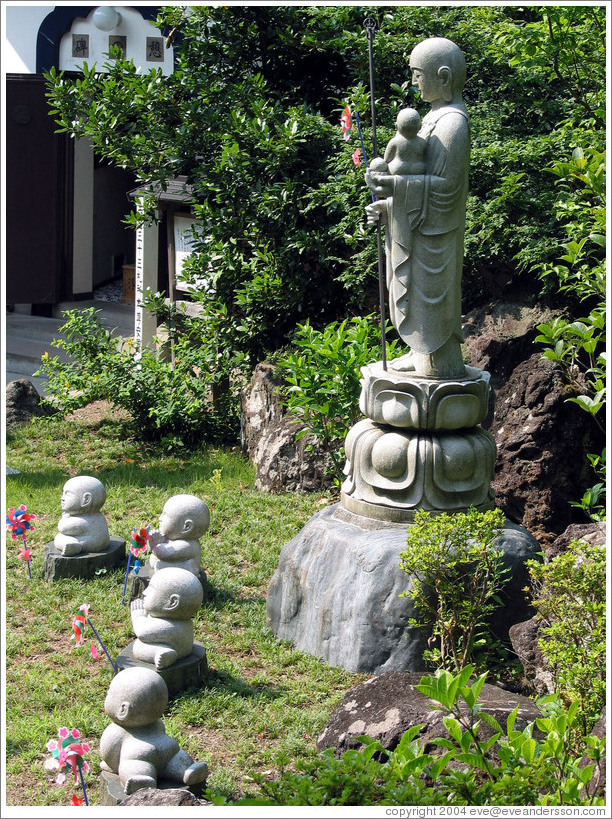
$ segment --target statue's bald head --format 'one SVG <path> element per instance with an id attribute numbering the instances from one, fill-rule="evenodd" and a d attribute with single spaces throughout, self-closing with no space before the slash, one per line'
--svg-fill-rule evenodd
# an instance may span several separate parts
<path id="1" fill-rule="evenodd" d="M 432 37 L 418 43 L 410 54 L 409 63 L 411 69 L 420 69 L 426 72 L 432 72 L 439 76 L 440 70 L 449 69 L 451 74 L 451 85 L 453 94 L 461 93 L 466 82 L 466 63 L 464 55 L 460 48 L 449 39 L 441 37 Z"/>

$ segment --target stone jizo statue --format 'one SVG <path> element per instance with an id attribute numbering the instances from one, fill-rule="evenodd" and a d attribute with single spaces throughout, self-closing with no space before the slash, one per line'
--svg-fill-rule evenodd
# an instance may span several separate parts
<path id="1" fill-rule="evenodd" d="M 149 544 L 152 554 L 149 562 L 154 571 L 170 567 L 185 569 L 197 575 L 201 566 L 201 548 L 199 539 L 206 533 L 210 524 L 210 515 L 206 503 L 196 496 L 188 494 L 181 494 L 171 497 L 165 504 L 160 517 L 158 530 L 154 530 L 149 537 Z"/>
<path id="2" fill-rule="evenodd" d="M 136 660 L 153 664 L 158 671 L 191 654 L 193 647 L 194 636 L 193 619 L 203 601 L 203 591 L 199 578 L 191 572 L 181 568 L 166 568 L 160 571 L 155 571 L 143 593 L 143 597 L 135 599 L 131 604 L 131 620 L 136 639 L 133 645 L 133 655 Z"/>
<path id="3" fill-rule="evenodd" d="M 96 553 L 104 551 L 109 547 L 110 539 L 106 518 L 100 510 L 106 499 L 106 491 L 104 485 L 96 478 L 89 476 L 78 476 L 68 480 L 64 485 L 61 500 L 62 516 L 58 524 L 58 532 L 54 539 L 54 546 L 62 556 L 72 556 L 84 553 Z"/>
<path id="4" fill-rule="evenodd" d="M 470 146 L 469 118 L 462 97 L 466 76 L 465 58 L 458 46 L 446 38 L 432 37 L 416 45 L 410 56 L 411 81 L 419 89 L 422 100 L 430 103 L 431 109 L 424 117 L 418 135 L 425 144 L 425 168 L 421 173 L 398 173 L 391 161 L 387 170 L 373 162 L 365 177 L 368 186 L 379 199 L 366 207 L 368 222 L 374 225 L 380 215 L 386 227 L 387 278 L 390 319 L 411 352 L 389 363 L 393 369 L 431 378 L 465 378 L 465 368 L 462 360 L 461 283 Z M 396 144 L 397 136 L 391 140 L 390 147 Z"/>
<path id="5" fill-rule="evenodd" d="M 157 788 L 158 778 L 185 785 L 191 785 L 205 781 L 208 774 L 208 764 L 195 762 L 192 757 L 179 747 L 177 742 L 166 734 L 162 717 L 168 703 L 168 689 L 162 677 L 152 670 L 140 667 L 133 667 L 120 671 L 111 681 L 104 704 L 105 713 L 114 721 L 103 731 L 100 741 L 101 770 L 118 775 L 124 791 L 128 795 L 142 788 Z"/>

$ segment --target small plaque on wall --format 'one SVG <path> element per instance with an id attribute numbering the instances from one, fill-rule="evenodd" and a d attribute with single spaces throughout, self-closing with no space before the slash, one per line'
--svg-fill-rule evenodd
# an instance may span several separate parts
<path id="1" fill-rule="evenodd" d="M 72 57 L 81 59 L 89 57 L 89 34 L 72 34 Z"/>
<path id="2" fill-rule="evenodd" d="M 164 37 L 146 37 L 146 57 L 147 61 L 164 62 Z"/>
<path id="3" fill-rule="evenodd" d="M 112 47 L 120 49 L 122 58 L 125 58 L 126 50 L 126 41 L 127 39 L 125 35 L 109 35 L 109 52 Z"/>

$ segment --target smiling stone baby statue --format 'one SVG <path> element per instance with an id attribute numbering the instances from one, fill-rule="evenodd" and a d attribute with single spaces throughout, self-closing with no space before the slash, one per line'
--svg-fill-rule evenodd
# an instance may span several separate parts
<path id="1" fill-rule="evenodd" d="M 208 774 L 208 764 L 195 762 L 166 732 L 162 717 L 169 700 L 167 687 L 162 677 L 152 670 L 140 667 L 133 667 L 120 671 L 111 681 L 104 704 L 105 713 L 114 721 L 103 731 L 100 741 L 101 769 L 106 772 L 117 775 L 126 795 L 143 788 L 157 788 L 159 778 L 189 786 L 205 782 Z"/>
<path id="2" fill-rule="evenodd" d="M 61 500 L 62 517 L 58 523 L 58 532 L 54 540 L 55 549 L 63 556 L 72 556 L 84 553 L 97 553 L 105 551 L 109 546 L 110 538 L 106 519 L 101 509 L 106 499 L 106 491 L 104 485 L 94 477 L 83 475 L 69 479 L 64 485 Z"/>

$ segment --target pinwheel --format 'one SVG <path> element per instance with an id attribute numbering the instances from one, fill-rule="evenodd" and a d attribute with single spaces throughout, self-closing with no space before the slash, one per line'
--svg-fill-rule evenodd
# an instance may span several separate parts
<path id="1" fill-rule="evenodd" d="M 101 646 L 112 668 L 116 672 L 116 667 L 106 649 L 98 633 L 92 623 L 89 617 L 90 608 L 89 604 L 84 604 L 79 607 L 77 614 L 73 617 L 72 624 L 73 634 L 71 639 L 76 639 L 76 645 L 79 646 L 84 643 L 84 633 L 85 625 L 88 623 Z M 94 644 L 92 643 L 91 654 L 94 659 L 100 659 Z"/>
<path id="2" fill-rule="evenodd" d="M 36 516 L 27 512 L 26 506 L 22 504 L 17 509 L 13 508 L 9 508 L 6 518 L 6 527 L 13 540 L 21 538 L 23 542 L 23 545 L 19 552 L 18 557 L 24 560 L 27 565 L 29 578 L 32 578 L 30 563 L 32 549 L 26 548 L 27 532 L 35 530 L 31 522 Z"/>
<path id="3" fill-rule="evenodd" d="M 149 534 L 149 530 L 148 526 L 142 526 L 138 531 L 135 527 L 132 532 L 132 540 L 129 552 L 122 597 L 122 606 L 124 603 L 128 577 L 133 554 L 135 559 L 133 573 L 138 574 L 141 563 L 138 557 L 146 551 Z"/>
<path id="4" fill-rule="evenodd" d="M 51 757 L 47 759 L 44 766 L 46 770 L 60 770 L 55 780 L 57 784 L 63 784 L 66 780 L 66 773 L 72 773 L 75 786 L 80 779 L 85 805 L 89 805 L 83 777 L 83 771 L 89 772 L 89 764 L 83 757 L 90 749 L 89 745 L 80 741 L 80 730 L 63 727 L 58 730 L 59 741 L 54 739 L 49 740 L 46 746 L 47 751 L 51 752 Z M 70 804 L 83 804 L 74 794 Z"/>

